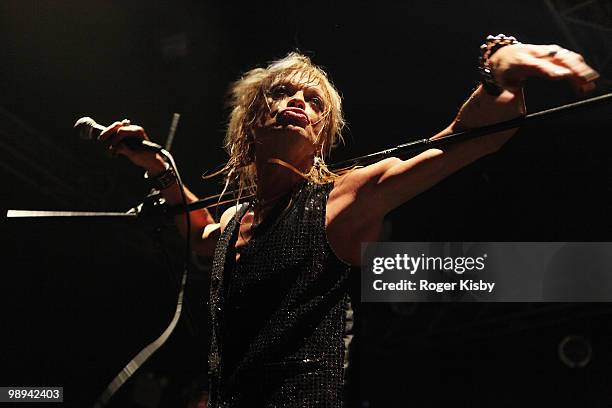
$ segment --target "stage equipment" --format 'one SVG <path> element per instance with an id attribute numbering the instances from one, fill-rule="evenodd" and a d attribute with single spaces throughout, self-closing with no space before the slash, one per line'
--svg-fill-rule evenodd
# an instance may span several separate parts
<path id="1" fill-rule="evenodd" d="M 403 157 L 416 154 L 431 148 L 436 148 L 501 131 L 545 123 L 550 120 L 588 109 L 594 109 L 612 103 L 612 93 L 608 93 L 599 96 L 537 112 L 513 119 L 473 129 L 458 132 L 442 137 L 434 139 L 430 138 L 423 138 L 374 153 L 343 161 L 330 166 L 334 172 L 350 169 L 354 167 L 368 165 L 389 157 Z M 188 205 L 189 212 L 203 208 L 210 208 L 234 202 L 239 198 L 246 199 L 253 195 L 241 195 L 239 190 L 234 190 L 201 199 Z M 181 212 L 181 208 L 175 207 L 168 210 L 169 214 L 175 215 Z M 226 195 L 230 197 L 229 199 L 221 200 Z"/>
<path id="2" fill-rule="evenodd" d="M 181 315 L 189 261 L 191 257 L 191 244 L 188 238 L 185 242 L 185 253 L 183 270 L 179 285 L 178 298 L 174 314 L 169 324 L 162 334 L 138 353 L 116 376 L 98 398 L 94 406 L 96 408 L 104 407 L 121 387 L 168 339 L 176 327 Z M 157 212 L 148 209 L 158 209 L 163 202 L 157 191 L 153 190 L 141 205 L 132 209 L 126 213 L 100 212 L 42 211 L 8 210 L 7 217 L 12 218 L 61 217 L 63 218 L 82 217 L 104 218 L 113 217 L 132 218 L 145 213 L 149 215 Z M 171 154 L 165 149 L 155 143 L 137 138 L 127 138 L 122 142 L 132 149 L 142 149 L 156 152 L 163 156 L 173 170 L 180 188 L 183 204 L 183 211 L 187 231 L 191 230 L 189 211 L 181 177 Z M 87 140 L 96 140 L 105 127 L 101 126 L 88 116 L 78 119 L 74 126 L 81 138 Z M 178 118 L 175 114 L 171 128 L 171 135 L 168 139 L 170 145 L 178 122 Z"/>

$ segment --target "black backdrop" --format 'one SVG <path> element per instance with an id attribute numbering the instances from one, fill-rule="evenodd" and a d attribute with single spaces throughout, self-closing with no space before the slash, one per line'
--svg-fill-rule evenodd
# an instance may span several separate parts
<path id="1" fill-rule="evenodd" d="M 180 0 L 173 2 L 63 1 L 4 1 L 0 6 L 0 29 L 4 54 L 0 67 L 0 95 L 3 166 L 2 209 L 127 210 L 146 195 L 140 172 L 121 159 L 110 159 L 100 147 L 76 140 L 70 128 L 78 116 L 90 115 L 103 124 L 127 117 L 145 127 L 153 140 L 163 143 L 173 111 L 183 114 L 172 151 L 190 188 L 202 195 L 218 191 L 218 182 L 201 180 L 200 175 L 225 161 L 221 145 L 225 120 L 224 94 L 229 83 L 245 70 L 298 48 L 326 67 L 344 97 L 347 120 L 346 145 L 335 152 L 332 161 L 364 154 L 435 133 L 447 125 L 476 84 L 475 62 L 482 39 L 489 33 L 512 33 L 525 42 L 569 45 L 542 2 L 433 1 L 414 4 L 399 1 L 359 2 L 302 2 L 230 3 Z M 131 222 L 75 220 L 3 222 L 3 322 L 2 385 L 64 384 L 69 406 L 88 406 L 129 357 L 160 333 L 172 314 L 181 245 L 166 231 L 161 249 L 150 227 Z M 556 405 L 608 406 L 612 398 L 606 386 L 610 379 L 608 306 L 600 304 L 556 305 L 374 304 L 360 306 L 359 323 L 360 346 L 355 362 L 356 405 L 376 407 L 435 406 L 451 403 L 457 406 Z M 502 151 L 467 168 L 388 215 L 388 239 L 399 241 L 610 241 L 610 108 L 573 116 L 533 128 L 523 129 Z M 183 323 L 167 347 L 116 400 L 117 406 L 151 406 L 157 399 L 173 407 L 201 382 L 207 346 L 205 300 L 207 292 L 206 261 L 194 266 L 189 296 L 190 324 Z M 525 91 L 530 112 L 578 99 L 566 84 L 531 81 Z M 558 342 L 571 333 L 582 336 L 593 345 L 593 361 L 584 369 L 569 369 L 557 357 Z M 170 273 L 163 252 L 169 252 Z"/>

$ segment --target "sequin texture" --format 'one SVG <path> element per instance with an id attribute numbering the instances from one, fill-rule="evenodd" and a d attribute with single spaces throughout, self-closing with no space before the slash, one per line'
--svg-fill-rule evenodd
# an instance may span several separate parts
<path id="1" fill-rule="evenodd" d="M 240 250 L 240 259 L 236 263 L 236 242 L 240 220 L 247 208 L 242 208 L 228 224 L 219 240 L 213 263 L 210 304 L 213 329 L 209 365 L 211 399 L 209 403 L 211 408 L 267 407 L 343 407 L 344 378 L 350 326 L 349 267 L 335 256 L 329 245 L 325 232 L 325 207 L 333 184 L 304 183 L 301 189 L 295 193 L 291 205 L 275 219 L 258 229 L 247 245 Z"/>

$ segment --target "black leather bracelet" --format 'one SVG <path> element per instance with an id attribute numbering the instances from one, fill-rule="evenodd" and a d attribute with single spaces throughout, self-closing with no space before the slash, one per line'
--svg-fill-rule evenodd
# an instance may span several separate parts
<path id="1" fill-rule="evenodd" d="M 157 176 L 152 177 L 146 171 L 144 178 L 148 180 L 152 188 L 159 190 L 163 190 L 171 186 L 177 182 L 176 174 L 173 168 L 167 163 L 165 163 L 166 169 L 164 172 Z"/>

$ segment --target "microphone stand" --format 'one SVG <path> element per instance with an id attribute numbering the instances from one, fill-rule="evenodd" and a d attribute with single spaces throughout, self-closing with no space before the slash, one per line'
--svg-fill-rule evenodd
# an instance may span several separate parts
<path id="1" fill-rule="evenodd" d="M 603 95 L 576 102 L 490 125 L 458 132 L 438 138 L 425 138 L 402 144 L 385 150 L 337 163 L 330 167 L 336 171 L 350 168 L 357 165 L 367 165 L 391 156 L 404 156 L 423 151 L 427 149 L 439 147 L 502 131 L 545 122 L 553 118 L 570 114 L 584 109 L 598 107 L 612 102 L 612 92 Z M 126 212 L 90 212 L 68 211 L 7 210 L 7 218 L 24 218 L 28 219 L 47 218 L 69 219 L 74 218 L 103 219 L 145 219 L 149 220 L 165 218 L 169 216 L 217 206 L 235 200 L 227 200 L 220 202 L 221 195 L 210 196 L 192 203 L 179 206 L 168 207 L 160 197 L 159 192 L 152 191 L 142 203 Z M 123 384 L 166 340 L 173 330 L 181 313 L 183 298 L 183 292 L 187 276 L 186 268 L 181 277 L 178 303 L 172 322 L 160 337 L 140 352 L 113 380 L 100 396 L 94 406 L 98 408 L 105 406 L 113 395 Z M 167 151 L 162 148 L 161 152 L 168 157 L 176 171 L 174 161 Z M 190 248 L 189 242 L 186 247 L 186 261 L 189 256 Z M 239 193 L 235 190 L 226 193 L 235 196 Z M 162 221 L 155 230 L 160 231 L 159 225 L 163 225 Z M 190 219 L 186 217 L 187 227 Z"/>
<path id="2" fill-rule="evenodd" d="M 330 168 L 336 171 L 349 169 L 354 166 L 371 164 L 391 156 L 404 157 L 410 154 L 415 154 L 430 149 L 464 141 L 506 130 L 519 128 L 528 125 L 533 125 L 591 108 L 602 106 L 612 103 L 612 92 L 580 101 L 533 113 L 520 117 L 477 128 L 457 132 L 438 138 L 425 138 L 402 144 L 388 149 L 332 164 Z M 189 212 L 205 208 L 210 208 L 237 201 L 239 190 L 234 190 L 224 193 L 235 198 L 220 201 L 221 194 L 206 197 L 187 205 Z M 184 206 L 174 206 L 167 209 L 167 215 L 176 215 L 185 211 Z"/>
<path id="3" fill-rule="evenodd" d="M 567 115 L 591 108 L 595 108 L 612 103 L 612 93 L 608 93 L 599 96 L 541 111 L 513 119 L 481 127 L 453 133 L 436 139 L 426 138 L 416 140 L 374 153 L 336 163 L 330 166 L 332 170 L 340 170 L 350 168 L 357 165 L 367 165 L 392 156 L 404 157 L 410 154 L 415 154 L 425 150 L 463 141 L 506 130 L 544 123 L 555 118 Z M 204 208 L 209 208 L 235 201 L 235 198 L 222 201 L 218 201 L 222 195 L 218 194 L 192 202 L 185 207 L 181 205 L 169 207 L 157 195 L 153 201 L 151 195 L 142 203 L 125 213 L 115 212 L 88 212 L 8 210 L 6 218 L 32 218 L 77 217 L 110 218 L 118 217 L 134 219 L 152 215 L 167 217 Z M 224 193 L 231 197 L 236 197 L 238 193 L 237 189 Z"/>
<path id="4" fill-rule="evenodd" d="M 97 218 L 101 219 L 112 218 L 136 219 L 139 214 L 133 213 L 111 212 L 96 212 L 74 211 L 56 211 L 34 210 L 8 210 L 6 216 L 8 218 L 60 218 L 58 219 L 67 218 Z"/>
<path id="5" fill-rule="evenodd" d="M 513 119 L 463 131 L 456 132 L 439 138 L 425 138 L 416 140 L 374 153 L 336 163 L 329 167 L 334 171 L 345 170 L 357 165 L 367 165 L 392 156 L 404 157 L 410 154 L 415 154 L 431 148 L 435 148 L 502 131 L 532 125 L 544 123 L 558 117 L 564 116 L 584 110 L 601 106 L 612 103 L 612 93 L 608 93 L 599 96 L 537 112 Z M 224 193 L 235 198 L 220 201 L 221 194 L 210 196 L 191 203 L 187 207 L 190 212 L 200 209 L 214 207 L 235 201 L 239 193 L 238 189 Z M 185 210 L 183 206 L 174 206 L 167 209 L 169 215 L 180 214 Z"/>
<path id="6" fill-rule="evenodd" d="M 583 110 L 587 108 L 593 108 L 605 104 L 612 103 L 612 93 L 608 93 L 603 95 L 545 110 L 508 120 L 472 129 L 457 132 L 441 137 L 435 139 L 429 138 L 425 138 L 402 144 L 392 148 L 357 158 L 348 160 L 335 164 L 332 168 L 344 168 L 353 166 L 359 164 L 369 164 L 391 156 L 401 156 L 411 153 L 420 152 L 432 148 L 444 146 L 452 143 L 456 143 L 498 132 L 546 122 L 554 118 Z"/>
<path id="7" fill-rule="evenodd" d="M 163 227 L 167 222 L 165 203 L 158 190 L 152 190 L 142 203 L 124 213 L 120 212 L 45 211 L 33 210 L 8 210 L 6 218 L 34 219 L 49 218 L 64 220 L 79 218 L 108 220 L 109 219 L 147 220 L 147 225 L 153 226 L 154 239 L 158 244 L 158 249 L 164 249 L 161 242 Z M 123 385 L 167 340 L 174 330 L 182 314 L 184 294 L 188 273 L 188 264 L 191 252 L 190 240 L 186 240 L 184 263 L 184 268 L 177 283 L 177 292 L 178 298 L 175 311 L 172 320 L 162 334 L 144 348 L 119 372 L 98 397 L 94 404 L 94 408 L 101 408 L 107 405 L 113 396 Z M 188 212 L 181 178 L 173 158 L 167 150 L 161 148 L 159 153 L 163 155 L 171 164 L 175 171 L 185 205 L 182 212 L 184 214 Z M 165 251 L 161 251 L 167 265 L 171 264 L 169 257 Z M 185 217 L 188 232 L 190 229 L 190 222 L 189 217 Z"/>

